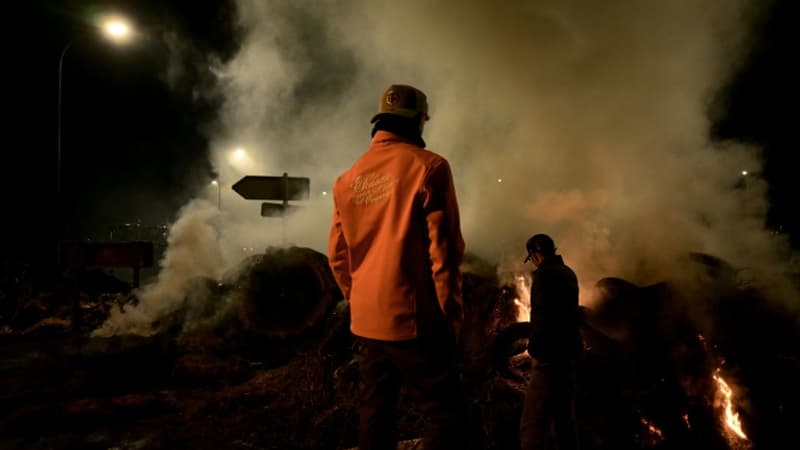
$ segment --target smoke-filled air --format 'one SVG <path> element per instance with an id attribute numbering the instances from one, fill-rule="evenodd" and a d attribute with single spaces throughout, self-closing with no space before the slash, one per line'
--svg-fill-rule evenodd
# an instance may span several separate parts
<path id="1" fill-rule="evenodd" d="M 580 277 L 583 304 L 591 304 L 591 287 L 602 277 L 620 277 L 642 285 L 660 281 L 680 271 L 681 257 L 688 252 L 710 253 L 734 265 L 779 275 L 786 243 L 764 227 L 766 185 L 760 178 L 759 149 L 733 143 L 710 142 L 709 103 L 746 54 L 749 4 L 737 1 L 610 1 L 602 2 L 449 0 L 445 1 L 281 1 L 241 0 L 236 4 L 241 47 L 232 59 L 209 68 L 224 99 L 210 147 L 221 186 L 197 194 L 222 207 L 219 217 L 206 216 L 217 232 L 203 235 L 217 244 L 219 251 L 194 251 L 190 269 L 209 272 L 201 258 L 221 258 L 220 274 L 256 249 L 291 243 L 325 252 L 332 208 L 331 185 L 369 146 L 372 115 L 385 88 L 392 83 L 411 84 L 428 94 L 431 118 L 424 135 L 428 148 L 445 156 L 452 164 L 467 251 L 509 272 L 523 270 L 524 243 L 532 233 L 547 233 L 555 239 L 559 251 Z M 283 175 L 311 178 L 311 198 L 285 220 L 261 217 L 259 201 L 243 200 L 230 186 L 244 175 Z M 178 241 L 167 252 L 178 252 Z"/>

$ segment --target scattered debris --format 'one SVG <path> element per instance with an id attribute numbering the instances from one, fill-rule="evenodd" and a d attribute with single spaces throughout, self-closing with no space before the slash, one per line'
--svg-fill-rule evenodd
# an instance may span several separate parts
<path id="1" fill-rule="evenodd" d="M 349 311 L 330 278 L 324 256 L 309 249 L 274 249 L 247 260 L 221 283 L 203 279 L 194 284 L 213 305 L 195 304 L 160 319 L 151 336 L 89 337 L 111 314 L 139 301 L 133 293 L 40 292 L 12 299 L 18 307 L 0 330 L 0 412 L 0 447 L 12 449 L 106 448 L 279 449 L 350 449 L 356 447 L 358 367 L 349 330 Z M 731 441 L 722 414 L 734 414 L 749 446 L 787 436 L 774 426 L 792 423 L 799 415 L 800 392 L 789 381 L 800 377 L 800 356 L 791 342 L 797 342 L 796 323 L 771 317 L 754 290 L 727 286 L 733 273 L 716 263 L 709 276 L 705 302 L 715 302 L 716 322 L 697 321 L 695 298 L 668 282 L 640 287 L 621 279 L 607 278 L 597 284 L 603 297 L 593 309 L 582 308 L 585 355 L 581 363 L 577 403 L 582 448 L 659 449 L 697 448 L 727 450 Z M 463 375 L 471 440 L 475 449 L 497 450 L 517 447 L 517 424 L 531 363 L 525 349 L 530 324 L 520 321 L 515 286 L 500 285 L 493 275 L 464 274 L 465 323 L 460 340 L 459 364 Z M 733 345 L 741 328 L 752 320 L 770 320 L 788 342 L 773 353 L 763 350 L 768 341 L 755 341 L 763 349 L 754 353 Z M 409 394 L 401 393 L 398 425 L 402 449 L 418 449 L 424 420 L 411 410 Z M 720 408 L 718 369 L 722 364 L 738 385 Z M 745 370 L 749 355 L 757 353 L 766 373 L 759 376 Z M 218 315 L 219 299 L 229 299 L 229 315 Z"/>

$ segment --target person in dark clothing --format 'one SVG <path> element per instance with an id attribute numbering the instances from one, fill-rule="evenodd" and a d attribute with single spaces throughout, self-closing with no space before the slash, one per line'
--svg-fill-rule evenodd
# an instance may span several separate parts
<path id="1" fill-rule="evenodd" d="M 579 330 L 579 290 L 577 277 L 571 268 L 564 264 L 563 258 L 555 253 L 556 249 L 554 242 L 547 234 L 535 234 L 526 243 L 528 255 L 524 262 L 530 261 L 538 268 L 532 273 L 531 297 L 531 321 L 532 329 L 527 350 L 533 361 L 531 377 L 526 392 L 520 424 L 520 441 L 522 450 L 547 449 L 548 433 L 552 426 L 555 433 L 554 439 L 559 450 L 574 450 L 578 446 L 575 419 L 575 381 L 576 363 L 582 349 L 582 342 Z"/>

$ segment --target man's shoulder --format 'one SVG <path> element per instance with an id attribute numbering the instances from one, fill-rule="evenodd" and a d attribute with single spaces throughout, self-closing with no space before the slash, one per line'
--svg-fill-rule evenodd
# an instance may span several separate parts
<path id="1" fill-rule="evenodd" d="M 533 272 L 534 276 L 563 275 L 574 277 L 576 276 L 574 271 L 567 265 L 562 261 L 555 261 L 550 263 L 542 265 Z"/>
<path id="2" fill-rule="evenodd" d="M 433 151 L 416 145 L 412 143 L 402 142 L 404 143 L 397 143 L 395 150 L 408 156 L 410 161 L 423 165 L 429 168 L 433 168 L 444 165 L 448 165 L 447 159 L 441 155 Z"/>
<path id="3" fill-rule="evenodd" d="M 450 167 L 447 159 L 441 155 L 433 151 L 426 149 L 419 148 L 416 152 L 425 165 L 432 169 L 438 167 Z"/>
<path id="4" fill-rule="evenodd" d="M 348 178 L 349 178 L 351 173 L 353 169 L 353 167 L 349 168 L 338 175 L 334 183 L 334 185 L 338 185 L 344 182 Z"/>
<path id="5" fill-rule="evenodd" d="M 416 147 L 415 147 L 420 153 L 433 160 L 441 160 L 446 162 L 446 158 L 441 155 L 438 153 L 426 148 Z"/>
<path id="6" fill-rule="evenodd" d="M 373 170 L 376 164 L 383 166 L 390 160 L 390 165 L 405 171 L 413 171 L 415 167 L 429 173 L 435 172 L 437 168 L 445 167 L 449 168 L 449 164 L 446 158 L 435 152 L 408 142 L 392 142 L 388 147 L 376 148 L 374 143 L 346 170 L 337 177 L 334 186 L 350 184 L 358 175 Z"/>

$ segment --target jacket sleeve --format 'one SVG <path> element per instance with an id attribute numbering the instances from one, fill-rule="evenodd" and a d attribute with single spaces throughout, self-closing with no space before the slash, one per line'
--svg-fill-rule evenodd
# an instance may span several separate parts
<path id="1" fill-rule="evenodd" d="M 334 209 L 331 227 L 329 235 L 328 260 L 334 277 L 345 299 L 349 301 L 351 286 L 351 277 L 349 261 L 349 251 L 347 243 L 341 227 L 341 220 L 334 192 Z"/>
<path id="2" fill-rule="evenodd" d="M 444 314 L 451 321 L 463 321 L 463 305 L 461 287 L 462 276 L 461 269 L 464 252 L 464 241 L 461 233 L 459 213 L 451 170 L 446 160 L 442 159 L 433 164 L 426 177 L 423 200 L 423 210 L 425 214 L 430 242 L 429 253 L 431 264 L 432 275 L 439 303 Z"/>

